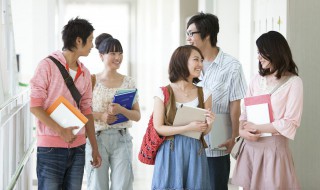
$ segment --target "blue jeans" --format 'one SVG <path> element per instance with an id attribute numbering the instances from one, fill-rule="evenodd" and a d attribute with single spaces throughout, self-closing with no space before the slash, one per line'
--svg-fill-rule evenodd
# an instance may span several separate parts
<path id="1" fill-rule="evenodd" d="M 89 141 L 87 139 L 86 150 L 86 163 L 87 185 L 87 190 L 133 190 L 133 182 L 132 159 L 132 138 L 128 131 L 128 130 L 120 132 L 119 129 L 108 129 L 100 132 L 97 136 L 97 141 L 99 152 L 102 158 L 102 163 L 101 167 L 97 168 L 93 168 L 90 163 L 90 160 L 92 160 L 92 148 Z"/>
<path id="2" fill-rule="evenodd" d="M 78 147 L 72 148 L 63 148 L 41 147 L 37 147 L 37 166 L 38 188 L 40 190 L 81 190 L 84 169 L 85 161 L 85 144 Z"/>
<path id="3" fill-rule="evenodd" d="M 216 157 L 207 157 L 209 167 L 209 171 L 211 187 L 212 190 L 228 190 L 228 185 L 230 169 L 230 155 L 224 155 L 226 156 Z"/>

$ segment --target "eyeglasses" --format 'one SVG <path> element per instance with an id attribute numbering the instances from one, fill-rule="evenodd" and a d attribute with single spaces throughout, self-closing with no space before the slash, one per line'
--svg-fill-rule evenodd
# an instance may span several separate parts
<path id="1" fill-rule="evenodd" d="M 189 37 L 193 37 L 193 34 L 200 33 L 202 33 L 200 31 L 196 31 L 194 32 L 190 31 L 186 31 L 186 36 Z"/>

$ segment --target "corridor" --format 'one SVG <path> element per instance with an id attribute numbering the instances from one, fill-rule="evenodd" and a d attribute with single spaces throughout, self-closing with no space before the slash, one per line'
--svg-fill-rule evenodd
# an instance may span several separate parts
<path id="1" fill-rule="evenodd" d="M 61 50 L 62 46 L 61 37 L 61 29 L 69 19 L 79 16 L 92 22 L 95 28 L 94 33 L 95 37 L 104 32 L 109 33 L 121 41 L 123 48 L 123 61 L 120 73 L 134 77 L 136 81 L 140 96 L 142 118 L 130 130 L 133 140 L 133 168 L 135 177 L 134 190 L 149 190 L 152 179 L 153 167 L 139 163 L 137 156 L 152 108 L 154 88 L 168 83 L 168 63 L 173 50 L 179 46 L 186 44 L 186 23 L 190 16 L 200 12 L 212 13 L 218 16 L 220 28 L 217 46 L 240 61 L 247 83 L 258 72 L 256 40 L 261 34 L 271 30 L 279 31 L 287 40 L 291 48 L 294 60 L 299 69 L 299 76 L 303 81 L 303 89 L 304 98 L 302 120 L 295 139 L 289 142 L 296 170 L 302 189 L 311 190 L 317 190 L 320 186 L 319 178 L 320 174 L 320 152 L 316 150 L 319 143 L 320 103 L 317 99 L 320 95 L 320 66 L 319 62 L 320 26 L 320 0 L 227 0 L 85 0 L 34 0 L 30 1 L 12 0 L 0 0 L 1 19 L 0 34 L 0 189 L 17 190 L 37 190 L 35 150 L 35 125 L 30 112 L 29 82 L 39 61 L 55 50 Z M 99 73 L 103 67 L 98 51 L 94 47 L 89 56 L 81 59 L 92 74 Z M 230 185 L 230 190 L 235 190 L 239 188 Z M 86 179 L 82 187 L 86 190 Z M 231 173 L 234 165 L 234 160 L 231 166 Z"/>

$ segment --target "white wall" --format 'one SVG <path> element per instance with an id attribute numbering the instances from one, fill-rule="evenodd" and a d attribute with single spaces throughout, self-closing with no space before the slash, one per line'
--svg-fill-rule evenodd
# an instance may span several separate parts
<path id="1" fill-rule="evenodd" d="M 3 80 L 4 74 L 3 75 L 4 70 L 4 59 L 3 61 L 4 50 L 5 44 L 3 43 L 4 41 L 4 36 L 3 38 L 4 33 L 3 18 L 4 20 L 2 11 L 3 9 L 2 0 L 0 0 L 0 7 L 1 13 L 0 17 L 1 21 L 0 34 L 0 81 L 1 79 L 0 86 L 0 106 L 4 101 L 4 90 L 3 86 L 4 78 Z"/>
<path id="2" fill-rule="evenodd" d="M 252 62 L 252 59 L 255 55 L 256 54 L 253 47 L 255 46 L 255 40 L 253 36 L 254 31 L 253 20 L 253 11 L 252 9 L 253 5 L 252 0 L 242 0 L 240 4 L 239 5 L 239 60 L 242 64 L 247 83 L 249 82 L 253 74 L 253 70 L 256 70 L 256 61 Z"/>
<path id="3" fill-rule="evenodd" d="M 287 35 L 294 59 L 299 68 L 299 73 L 302 78 L 304 86 L 304 108 L 301 125 L 297 132 L 296 138 L 291 144 L 296 169 L 303 189 L 310 190 L 315 190 L 320 188 L 320 183 L 319 179 L 320 175 L 320 154 L 318 145 L 320 144 L 320 129 L 319 125 L 320 121 L 320 105 L 319 101 L 320 93 L 320 63 L 319 59 L 320 45 L 320 40 L 319 36 L 320 32 L 320 1 L 316 0 L 301 1 L 299 0 L 289 0 L 288 9 L 288 20 Z"/>
<path id="4" fill-rule="evenodd" d="M 218 41 L 217 46 L 221 47 L 224 52 L 226 52 L 231 55 L 238 59 L 239 59 L 239 6 L 240 2 L 237 0 L 216 0 L 214 5 L 215 7 L 215 14 L 217 15 L 219 19 L 220 31 L 218 35 Z"/>
<path id="5" fill-rule="evenodd" d="M 123 74 L 128 75 L 130 49 L 129 51 L 129 36 L 130 32 L 129 27 L 129 22 L 130 14 L 129 7 L 130 9 L 129 3 L 112 3 L 108 4 L 102 3 L 69 3 L 64 5 L 64 11 L 59 13 L 63 19 L 63 25 L 65 25 L 71 18 L 75 18 L 78 16 L 81 18 L 86 19 L 92 24 L 95 29 L 93 33 L 95 38 L 102 33 L 107 33 L 111 34 L 115 38 L 119 40 L 123 48 L 123 60 L 120 67 L 119 72 Z M 94 47 L 88 56 L 79 58 L 89 70 L 92 73 L 100 73 L 104 68 L 103 62 L 100 59 L 98 50 Z M 114 17 L 118 17 L 115 19 L 110 19 Z M 62 25 L 60 28 L 61 31 L 63 26 Z M 61 42 L 63 41 L 59 39 Z M 61 45 L 62 48 L 62 42 Z"/>
<path id="6" fill-rule="evenodd" d="M 55 15 L 57 8 L 57 0 L 47 0 L 45 1 L 41 0 L 25 1 L 15 0 L 11 0 L 12 4 L 13 14 L 12 13 L 13 18 L 15 37 L 15 44 L 17 53 L 20 54 L 20 62 L 21 70 L 19 74 L 19 82 L 28 83 L 34 72 L 35 68 L 40 60 L 42 59 L 55 49 L 57 45 L 56 41 L 56 24 L 57 24 Z"/>
<path id="7" fill-rule="evenodd" d="M 253 30 L 252 37 L 253 37 L 252 41 L 253 45 L 252 49 L 252 62 L 251 69 L 252 67 L 251 76 L 257 74 L 258 68 L 257 54 L 257 50 L 255 42 L 258 37 L 262 34 L 271 30 L 277 31 L 281 33 L 285 38 L 287 34 L 287 0 L 254 0 L 252 5 L 253 9 L 252 15 L 253 13 Z"/>
<path id="8" fill-rule="evenodd" d="M 147 0 L 137 0 L 137 51 L 137 69 L 138 75 L 137 82 L 140 93 L 140 100 L 142 109 L 153 109 L 153 96 L 155 88 L 168 83 L 168 77 L 167 70 L 170 57 L 173 51 L 179 44 L 179 22 L 179 4 L 179 0 L 157 0 L 153 1 Z M 151 113 L 149 110 L 147 113 Z"/>
<path id="9" fill-rule="evenodd" d="M 16 54 L 14 40 L 14 34 L 12 16 L 11 0 L 0 0 L 1 6 L 1 29 L 0 36 L 1 34 L 0 48 L 1 46 L 0 53 L 0 80 L 1 78 L 0 85 L 0 105 L 6 100 L 13 96 L 17 94 L 19 89 L 18 86 L 18 78 L 17 69 Z"/>

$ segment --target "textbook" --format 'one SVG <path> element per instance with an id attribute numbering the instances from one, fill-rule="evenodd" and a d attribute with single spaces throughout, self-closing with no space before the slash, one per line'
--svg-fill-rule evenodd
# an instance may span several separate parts
<path id="1" fill-rule="evenodd" d="M 197 121 L 205 122 L 206 120 L 206 115 L 205 117 L 206 110 L 201 108 L 185 106 L 182 104 L 177 110 L 173 123 L 173 126 L 180 126 L 189 124 L 190 122 Z M 182 135 L 197 139 L 200 139 L 202 133 L 201 132 L 193 131 L 189 131 L 181 134 Z"/>
<path id="2" fill-rule="evenodd" d="M 66 128 L 76 126 L 80 128 L 72 130 L 74 135 L 75 135 L 84 127 L 88 120 L 80 111 L 76 108 L 66 99 L 62 96 L 59 96 L 54 102 L 46 111 L 50 117 L 62 127 Z"/>
<path id="3" fill-rule="evenodd" d="M 231 138 L 232 134 L 232 125 L 231 121 L 230 114 L 215 114 L 214 126 L 214 130 L 211 130 L 209 134 L 208 133 L 210 143 L 210 147 L 211 149 L 220 150 L 226 150 L 226 147 L 220 147 L 219 149 L 219 145 L 223 143 L 227 140 Z"/>
<path id="4" fill-rule="evenodd" d="M 246 111 L 247 115 L 247 121 L 251 122 L 255 124 L 265 124 L 270 123 L 274 121 L 271 103 L 270 94 L 266 94 L 264 95 L 254 96 L 245 98 L 244 101 Z M 269 133 L 263 133 L 262 132 L 261 137 L 271 136 L 273 134 Z"/>
<path id="5" fill-rule="evenodd" d="M 123 107 L 124 107 L 127 109 L 131 110 L 133 105 L 134 100 L 137 92 L 137 89 L 119 89 L 114 96 L 113 101 L 113 103 L 117 103 Z M 123 122 L 128 121 L 128 117 L 127 119 L 123 114 L 117 114 L 117 120 L 113 123 L 109 124 L 111 125 Z"/>

